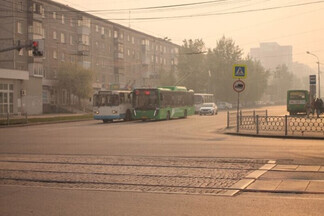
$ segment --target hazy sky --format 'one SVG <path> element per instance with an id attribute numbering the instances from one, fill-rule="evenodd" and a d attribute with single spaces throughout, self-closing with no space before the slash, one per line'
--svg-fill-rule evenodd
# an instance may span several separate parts
<path id="1" fill-rule="evenodd" d="M 134 29 L 162 38 L 166 37 L 171 38 L 174 43 L 182 45 L 183 39 L 194 39 L 198 38 L 203 39 L 207 48 L 214 48 L 216 45 L 216 41 L 224 35 L 233 39 L 239 47 L 243 48 L 246 56 L 249 52 L 250 48 L 254 47 L 258 47 L 260 42 L 276 42 L 281 45 L 293 45 L 293 60 L 309 65 L 317 71 L 316 58 L 305 53 L 309 51 L 317 55 L 322 63 L 324 63 L 324 1 L 316 0 L 220 0 L 216 1 L 206 0 L 103 0 L 56 0 L 59 2 L 65 4 L 83 11 L 98 10 L 90 13 Z M 165 6 L 171 6 L 178 5 L 177 7 L 167 7 L 156 9 L 147 9 L 148 7 Z M 156 18 L 163 17 L 159 19 L 135 20 L 139 18 Z M 182 6 L 189 3 L 201 3 L 189 6 Z M 324 71 L 324 65 L 321 65 L 322 71 Z M 187 16 L 182 18 L 174 16 Z M 147 8 L 140 10 L 138 8 Z"/>

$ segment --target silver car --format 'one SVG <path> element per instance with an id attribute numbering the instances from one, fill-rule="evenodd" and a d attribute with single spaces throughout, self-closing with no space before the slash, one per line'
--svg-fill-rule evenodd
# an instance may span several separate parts
<path id="1" fill-rule="evenodd" d="M 205 103 L 201 106 L 199 114 L 202 115 L 216 115 L 218 113 L 218 109 L 216 104 L 214 103 Z"/>

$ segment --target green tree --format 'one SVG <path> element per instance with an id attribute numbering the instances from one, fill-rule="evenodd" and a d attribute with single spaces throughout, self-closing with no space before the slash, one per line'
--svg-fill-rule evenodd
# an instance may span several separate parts
<path id="1" fill-rule="evenodd" d="M 255 61 L 253 60 L 249 57 L 247 57 L 244 61 L 244 63 L 247 67 L 247 77 L 244 81 L 246 85 L 245 91 L 242 94 L 242 99 L 243 103 L 252 104 L 256 101 L 260 100 L 267 88 L 267 82 L 269 75 L 269 71 L 266 71 L 263 67 L 259 61 Z"/>
<path id="2" fill-rule="evenodd" d="M 243 63 L 242 58 L 243 53 L 241 48 L 238 47 L 232 39 L 225 38 L 224 35 L 219 41 L 218 39 L 216 47 L 212 50 L 209 50 L 207 56 L 207 63 L 208 69 L 211 73 L 211 81 L 212 90 L 217 100 L 233 102 L 237 101 L 236 100 L 236 94 L 232 88 L 233 81 L 232 74 L 232 69 L 234 64 L 238 64 Z"/>
<path id="3" fill-rule="evenodd" d="M 205 46 L 204 42 L 200 39 L 193 40 L 184 40 L 183 43 L 184 43 L 180 50 L 179 54 L 178 73 L 176 84 L 179 85 L 183 85 L 188 88 L 192 89 L 196 92 L 206 92 L 207 88 L 206 84 L 208 80 L 208 71 L 206 67 L 205 60 L 205 56 L 204 52 L 205 50 Z"/>
<path id="4" fill-rule="evenodd" d="M 57 79 L 57 88 L 60 90 L 64 89 L 68 92 L 68 96 L 73 95 L 78 97 L 79 105 L 81 105 L 81 99 L 84 99 L 90 97 L 92 93 L 92 74 L 90 70 L 85 69 L 82 67 L 76 64 L 63 64 L 59 69 Z M 69 104 L 71 104 L 71 100 L 69 98 L 68 100 Z"/>

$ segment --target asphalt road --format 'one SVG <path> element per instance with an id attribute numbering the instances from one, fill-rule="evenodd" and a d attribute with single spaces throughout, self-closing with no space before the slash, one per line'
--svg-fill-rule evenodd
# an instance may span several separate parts
<path id="1" fill-rule="evenodd" d="M 324 164 L 324 150 L 323 140 L 278 139 L 232 136 L 221 134 L 226 125 L 226 112 L 219 112 L 219 114 L 214 116 L 191 116 L 186 119 L 178 119 L 167 121 L 144 122 L 140 121 L 126 122 L 117 122 L 104 124 L 100 121 L 89 121 L 31 126 L 26 127 L 0 128 L 0 138 L 1 142 L 0 153 L 37 154 L 60 154 L 93 155 L 127 155 L 150 156 L 181 156 L 204 157 L 249 158 L 293 161 L 300 163 L 319 163 Z M 285 107 L 268 107 L 269 115 L 286 114 Z"/>
<path id="2" fill-rule="evenodd" d="M 244 137 L 222 134 L 226 124 L 226 112 L 220 112 L 215 116 L 191 116 L 186 119 L 179 119 L 167 121 L 145 122 L 138 121 L 128 122 L 117 122 L 105 124 L 99 121 L 88 121 L 6 128 L 0 128 L 0 210 L 0 215 L 321 215 L 324 211 L 324 194 L 262 193 L 240 192 L 234 196 L 219 196 L 224 190 L 234 191 L 230 188 L 237 182 L 246 180 L 246 176 L 266 165 L 269 160 L 276 161 L 276 164 L 314 165 L 322 169 L 324 162 L 324 140 L 280 139 L 276 138 Z M 298 172 L 298 178 L 313 178 L 317 181 L 324 181 L 322 173 L 309 173 Z M 264 180 L 288 178 L 287 172 L 267 172 Z M 269 107 L 269 115 L 286 115 L 285 107 Z"/>

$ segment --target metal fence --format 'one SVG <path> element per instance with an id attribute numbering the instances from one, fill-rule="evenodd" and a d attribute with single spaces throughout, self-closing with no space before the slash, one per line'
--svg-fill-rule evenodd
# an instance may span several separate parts
<path id="1" fill-rule="evenodd" d="M 235 112 L 227 112 L 227 128 L 234 127 L 236 127 L 238 121 L 242 122 L 243 115 L 244 116 L 251 116 L 255 119 L 257 115 L 262 116 L 260 115 L 266 116 L 268 115 L 268 111 L 266 110 L 253 110 L 251 111 L 240 111 L 239 113 Z"/>
<path id="2" fill-rule="evenodd" d="M 237 120 L 235 121 L 236 125 L 232 122 L 228 122 L 228 127 L 236 127 L 236 133 L 248 133 L 253 134 L 272 135 L 297 136 L 324 137 L 324 117 L 319 118 L 313 117 L 310 118 L 305 116 L 278 116 L 256 115 L 244 115 L 244 114 L 237 116 L 236 112 Z M 230 117 L 230 116 L 234 114 L 228 113 L 228 120 L 235 119 Z"/>

